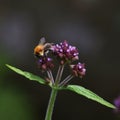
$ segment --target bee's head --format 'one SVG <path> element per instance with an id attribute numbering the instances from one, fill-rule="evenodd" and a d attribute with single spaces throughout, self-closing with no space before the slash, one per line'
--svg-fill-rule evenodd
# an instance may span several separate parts
<path id="1" fill-rule="evenodd" d="M 37 56 L 43 56 L 44 54 L 44 46 L 41 46 L 39 45 L 35 47 L 34 50 L 34 54 Z"/>

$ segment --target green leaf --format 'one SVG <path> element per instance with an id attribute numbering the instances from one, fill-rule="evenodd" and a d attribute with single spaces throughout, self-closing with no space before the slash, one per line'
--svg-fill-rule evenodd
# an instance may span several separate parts
<path id="1" fill-rule="evenodd" d="M 65 88 L 68 90 L 72 91 L 76 93 L 84 96 L 87 97 L 87 98 L 97 102 L 110 108 L 116 109 L 115 108 L 115 106 L 105 100 L 96 94 L 89 90 L 81 86 L 75 85 L 69 85 Z"/>
<path id="2" fill-rule="evenodd" d="M 40 78 L 40 77 L 33 74 L 29 72 L 23 71 L 19 69 L 14 67 L 7 64 L 6 65 L 6 66 L 15 72 L 29 79 L 30 80 L 36 81 L 42 84 L 45 84 L 46 83 L 44 79 Z"/>

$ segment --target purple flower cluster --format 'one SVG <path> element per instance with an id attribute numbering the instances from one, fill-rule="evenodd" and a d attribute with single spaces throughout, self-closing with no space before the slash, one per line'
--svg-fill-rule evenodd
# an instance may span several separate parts
<path id="1" fill-rule="evenodd" d="M 73 64 L 74 61 L 78 61 L 79 59 L 78 54 L 79 56 L 79 53 L 76 47 L 68 44 L 68 42 L 66 40 L 58 44 L 51 44 L 51 48 L 50 46 L 48 50 L 46 47 L 47 51 L 44 56 L 38 57 L 39 59 L 38 63 L 39 67 L 43 72 L 47 72 L 48 76 L 48 80 L 49 78 L 52 82 L 52 84 L 56 83 L 62 86 L 63 85 L 64 85 L 68 82 L 75 76 L 75 77 L 79 77 L 82 78 L 85 74 L 86 73 L 85 64 L 83 64 L 79 62 L 77 64 Z M 52 54 L 50 55 L 57 56 L 53 58 L 55 59 L 56 57 L 59 62 L 59 67 L 55 80 L 52 74 L 52 71 L 51 71 L 54 66 L 52 58 L 48 57 L 50 52 L 52 52 Z M 69 74 L 71 75 L 68 75 L 65 79 L 61 81 L 63 70 L 66 65 L 68 65 L 72 71 L 73 72 Z"/>
<path id="2" fill-rule="evenodd" d="M 71 62 L 79 59 L 78 55 L 79 55 L 77 48 L 74 46 L 69 45 L 67 41 L 65 40 L 66 41 L 59 43 L 61 44 L 57 44 L 53 46 L 52 45 L 52 49 L 54 54 L 55 55 L 59 58 L 61 59 L 61 64 L 63 64 L 68 61 Z"/>
<path id="3" fill-rule="evenodd" d="M 71 65 L 72 70 L 73 74 L 74 75 L 78 77 L 83 77 L 84 76 L 86 71 L 85 66 L 85 64 L 81 64 L 79 61 L 79 63 L 75 65 Z"/>
<path id="4" fill-rule="evenodd" d="M 43 71 L 46 71 L 53 68 L 54 67 L 53 60 L 51 58 L 47 57 L 41 57 L 38 62 L 38 64 L 39 68 Z"/>

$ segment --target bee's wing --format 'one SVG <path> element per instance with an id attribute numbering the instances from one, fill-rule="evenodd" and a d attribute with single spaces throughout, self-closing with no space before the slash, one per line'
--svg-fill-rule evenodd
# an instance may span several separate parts
<path id="1" fill-rule="evenodd" d="M 39 44 L 45 44 L 46 40 L 45 42 L 45 37 L 42 37 L 39 42 Z"/>

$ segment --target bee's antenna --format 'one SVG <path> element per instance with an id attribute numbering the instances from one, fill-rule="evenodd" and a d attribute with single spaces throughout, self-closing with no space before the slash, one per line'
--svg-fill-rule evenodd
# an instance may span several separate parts
<path id="1" fill-rule="evenodd" d="M 45 37 L 41 37 L 43 38 L 40 38 L 39 44 L 44 44 L 46 42 Z"/>

